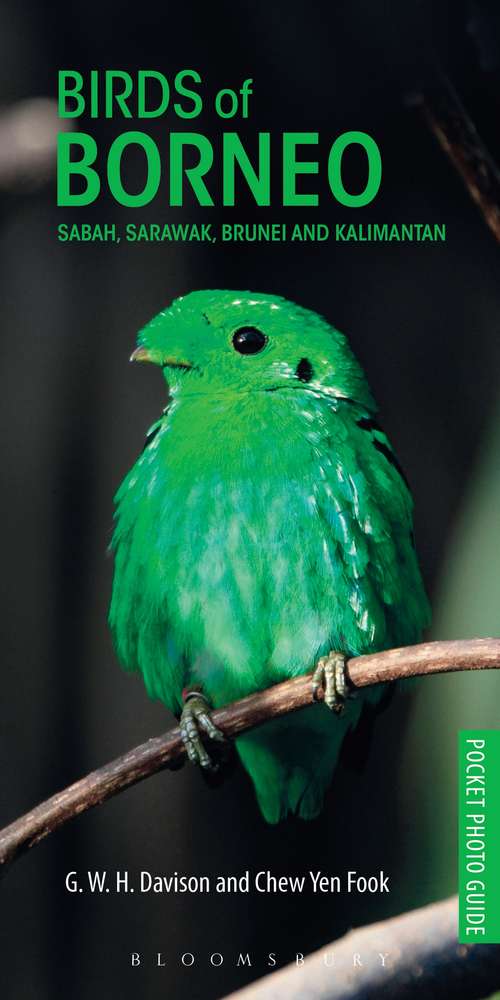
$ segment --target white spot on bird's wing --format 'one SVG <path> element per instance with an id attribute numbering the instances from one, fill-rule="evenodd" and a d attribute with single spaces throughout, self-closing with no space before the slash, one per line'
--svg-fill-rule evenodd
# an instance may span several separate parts
<path id="1" fill-rule="evenodd" d="M 235 299 L 237 300 L 233 300 L 231 304 L 233 305 L 237 305 L 241 304 L 242 300 L 240 299 Z"/>
<path id="2" fill-rule="evenodd" d="M 324 561 L 329 569 L 332 570 L 332 561 L 329 548 L 326 539 L 323 539 L 322 548 L 323 546 L 323 553 Z"/>
<path id="3" fill-rule="evenodd" d="M 349 602 L 355 613 L 358 614 L 360 610 L 360 598 L 357 590 L 352 592 L 349 599 Z"/>
<path id="4" fill-rule="evenodd" d="M 349 538 L 349 534 L 348 523 L 343 513 L 339 513 L 338 517 L 342 528 L 344 539 L 344 543 L 347 545 Z"/>
<path id="5" fill-rule="evenodd" d="M 349 474 L 348 478 L 351 486 L 354 505 L 354 510 L 356 517 L 359 517 L 360 511 L 359 496 L 357 486 L 353 477 Z"/>
<path id="6" fill-rule="evenodd" d="M 373 624 L 369 627 L 369 617 L 368 612 L 369 611 L 365 610 L 362 615 L 359 621 L 359 627 L 364 631 L 369 631 L 372 639 L 374 634 L 375 629 Z"/>
<path id="7" fill-rule="evenodd" d="M 281 307 L 279 305 L 275 304 L 271 304 L 270 308 L 273 310 L 279 310 Z"/>

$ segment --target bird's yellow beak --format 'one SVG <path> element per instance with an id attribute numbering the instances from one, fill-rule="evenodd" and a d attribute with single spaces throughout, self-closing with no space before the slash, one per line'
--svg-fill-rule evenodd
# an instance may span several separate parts
<path id="1" fill-rule="evenodd" d="M 133 352 L 130 357 L 130 362 L 141 362 L 160 363 L 160 359 L 154 356 L 154 353 L 144 346 L 138 346 Z"/>
<path id="2" fill-rule="evenodd" d="M 178 357 L 169 356 L 165 356 L 158 351 L 141 345 L 135 349 L 130 357 L 130 362 L 147 362 L 159 365 L 164 368 L 167 367 L 190 370 L 194 367 L 189 361 Z"/>

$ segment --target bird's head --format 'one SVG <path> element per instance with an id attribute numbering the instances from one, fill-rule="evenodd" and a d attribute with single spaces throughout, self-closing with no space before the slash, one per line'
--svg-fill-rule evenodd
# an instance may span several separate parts
<path id="1" fill-rule="evenodd" d="M 172 394 L 231 393 L 263 391 L 274 392 L 289 389 L 301 389 L 332 397 L 349 399 L 374 410 L 374 403 L 363 373 L 344 336 L 317 314 L 277 296 L 247 292 L 209 290 L 193 292 L 176 300 L 146 325 L 139 333 L 138 345 L 130 360 L 151 362 L 162 368 Z"/>

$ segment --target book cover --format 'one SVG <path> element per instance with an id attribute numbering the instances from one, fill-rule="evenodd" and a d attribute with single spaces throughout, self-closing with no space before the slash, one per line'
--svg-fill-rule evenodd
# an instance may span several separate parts
<path id="1" fill-rule="evenodd" d="M 499 750 L 499 627 L 498 428 L 500 195 L 498 121 L 500 21 L 491 3 L 331 4 L 206 5 L 190 1 L 180 6 L 6 6 L 3 10 L 0 131 L 2 370 L 3 677 L 1 707 L 2 978 L 6 997 L 221 999 L 243 990 L 246 997 L 491 996 L 500 985 Z"/>

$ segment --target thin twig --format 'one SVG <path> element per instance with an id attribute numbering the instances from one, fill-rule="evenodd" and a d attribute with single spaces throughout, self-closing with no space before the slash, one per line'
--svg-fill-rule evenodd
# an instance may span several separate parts
<path id="1" fill-rule="evenodd" d="M 301 964 L 296 962 L 231 995 L 226 1000 L 336 1000 L 427 1000 L 479 1000 L 496 989 L 500 980 L 500 947 L 496 945 L 461 945 L 457 939 L 458 904 L 457 897 L 429 905 L 394 918 L 355 930 L 311 955 Z"/>
<path id="2" fill-rule="evenodd" d="M 477 131 L 475 126 L 448 79 L 440 74 L 440 82 L 433 88 L 420 94 L 412 95 L 409 103 L 419 107 L 427 125 L 436 138 L 439 144 L 463 180 L 472 198 L 479 208 L 486 222 L 499 243 L 500 241 L 500 171 Z"/>
<path id="3" fill-rule="evenodd" d="M 70 819 L 108 799 L 132 785 L 163 769 L 178 767 L 186 755 L 177 726 L 165 734 L 151 739 L 64 789 L 0 831 L 0 871 L 4 871 L 15 858 L 33 846 Z M 500 639 L 486 638 L 473 640 L 426 643 L 354 658 L 348 661 L 347 670 L 351 685 L 356 688 L 423 675 L 453 671 L 500 668 Z M 279 684 L 213 712 L 214 723 L 229 737 L 233 737 L 268 720 L 313 704 L 311 678 L 310 673 Z"/>

